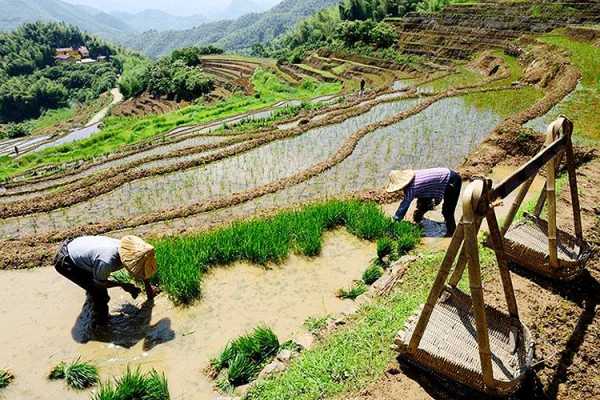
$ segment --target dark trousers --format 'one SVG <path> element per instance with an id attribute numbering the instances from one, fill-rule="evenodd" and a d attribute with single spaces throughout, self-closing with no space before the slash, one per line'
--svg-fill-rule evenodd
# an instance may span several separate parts
<path id="1" fill-rule="evenodd" d="M 56 271 L 86 291 L 88 296 L 91 297 L 95 316 L 101 319 L 108 318 L 108 303 L 110 299 L 107 289 L 96 285 L 94 281 L 92 272 L 79 268 L 74 264 L 69 255 L 67 246 L 69 242 L 64 242 L 61 246 L 54 260 Z"/>
<path id="2" fill-rule="evenodd" d="M 460 175 L 453 171 L 451 171 L 448 184 L 445 191 L 443 201 L 442 213 L 444 217 L 447 229 L 447 235 L 452 236 L 456 228 L 456 224 L 454 214 L 460 195 L 462 185 L 462 181 Z M 440 202 L 430 198 L 417 198 L 417 206 L 413 216 L 415 223 L 420 223 L 427 212 L 434 209 Z"/>
<path id="3" fill-rule="evenodd" d="M 456 228 L 455 216 L 454 216 L 456 207 L 461 193 L 462 181 L 461 177 L 458 173 L 451 171 L 449 182 L 444 195 L 444 199 L 442 211 L 446 224 L 447 230 L 447 236 L 452 236 Z"/>

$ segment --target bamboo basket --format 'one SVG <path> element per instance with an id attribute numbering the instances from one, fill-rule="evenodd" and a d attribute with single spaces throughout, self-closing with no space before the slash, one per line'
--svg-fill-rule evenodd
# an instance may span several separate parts
<path id="1" fill-rule="evenodd" d="M 395 340 L 398 349 L 408 361 L 424 369 L 430 369 L 442 376 L 478 391 L 497 396 L 506 396 L 518 390 L 527 372 L 531 368 L 533 361 L 533 343 L 529 330 L 523 324 L 507 315 L 489 306 L 485 307 L 488 326 L 494 385 L 490 387 L 484 384 L 477 339 L 475 318 L 471 308 L 471 298 L 457 289 L 447 287 L 443 295 L 435 306 L 427 328 L 416 351 L 410 352 L 408 347 L 420 313 L 413 316 L 406 324 L 404 330 L 398 333 Z"/>
<path id="2" fill-rule="evenodd" d="M 585 269 L 585 265 L 591 256 L 591 250 L 585 241 L 581 245 L 575 237 L 561 230 L 557 230 L 557 245 L 558 265 L 555 267 L 550 264 L 549 259 L 548 222 L 533 215 L 526 215 L 524 220 L 513 225 L 507 232 L 504 239 L 504 247 L 507 258 L 511 261 L 536 273 L 553 279 L 564 280 L 572 280 L 579 276 Z"/>

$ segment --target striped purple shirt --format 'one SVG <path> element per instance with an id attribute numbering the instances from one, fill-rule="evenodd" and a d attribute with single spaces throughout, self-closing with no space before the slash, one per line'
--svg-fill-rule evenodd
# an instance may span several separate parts
<path id="1" fill-rule="evenodd" d="M 416 198 L 431 198 L 439 200 L 443 198 L 449 182 L 451 171 L 447 168 L 432 168 L 430 169 L 416 170 L 414 179 L 411 182 L 404 190 L 404 198 L 394 217 L 398 220 L 402 220 L 405 216 L 412 202 Z"/>

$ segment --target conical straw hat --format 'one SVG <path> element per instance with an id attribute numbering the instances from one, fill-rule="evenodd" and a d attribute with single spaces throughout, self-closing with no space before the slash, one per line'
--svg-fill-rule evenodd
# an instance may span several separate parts
<path id="1" fill-rule="evenodd" d="M 389 175 L 389 182 L 386 191 L 390 193 L 396 192 L 403 189 L 413 180 L 415 176 L 415 172 L 412 170 L 392 170 Z"/>
<path id="2" fill-rule="evenodd" d="M 155 274 L 157 269 L 155 256 L 154 247 L 149 244 L 140 238 L 136 236 L 129 235 L 122 238 L 120 242 L 119 253 L 121 261 L 126 269 L 136 278 L 144 280 L 151 278 Z"/>

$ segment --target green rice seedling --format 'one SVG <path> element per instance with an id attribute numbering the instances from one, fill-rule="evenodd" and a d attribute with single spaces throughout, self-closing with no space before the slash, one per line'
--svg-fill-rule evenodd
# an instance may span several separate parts
<path id="1" fill-rule="evenodd" d="M 170 400 L 167 381 L 164 375 L 153 370 L 148 373 L 143 373 L 138 369 L 132 370 L 128 368 L 125 373 L 121 378 L 116 379 L 114 383 L 110 382 L 101 385 L 93 397 L 93 400 Z"/>
<path id="2" fill-rule="evenodd" d="M 5 369 L 0 369 L 0 389 L 7 387 L 14 379 L 14 375 L 9 371 Z"/>
<path id="3" fill-rule="evenodd" d="M 342 299 L 349 299 L 354 300 L 358 297 L 363 294 L 367 291 L 367 287 L 362 280 L 354 283 L 352 287 L 348 289 L 343 288 L 338 291 L 337 296 Z"/>
<path id="4" fill-rule="evenodd" d="M 394 248 L 394 243 L 392 239 L 388 237 L 383 237 L 377 241 L 377 256 L 379 260 L 383 260 L 386 256 L 390 256 Z"/>
<path id="5" fill-rule="evenodd" d="M 177 302 L 185 304 L 190 303 L 200 295 L 200 279 L 205 272 L 213 266 L 230 264 L 239 261 L 248 261 L 259 264 L 276 263 L 282 262 L 293 252 L 308 256 L 317 256 L 321 250 L 324 231 L 342 226 L 346 226 L 350 232 L 363 239 L 376 240 L 388 236 L 396 240 L 406 235 L 419 235 L 414 225 L 405 223 L 396 224 L 382 212 L 378 205 L 370 202 L 333 200 L 328 202 L 313 204 L 298 210 L 282 212 L 272 217 L 247 220 L 235 223 L 227 227 L 201 234 L 165 238 L 153 243 L 156 249 L 158 270 L 155 280 L 170 297 Z M 404 247 L 417 242 L 411 239 Z"/>
<path id="6" fill-rule="evenodd" d="M 319 332 L 325 328 L 330 317 L 329 315 L 325 315 L 327 316 L 319 317 L 310 317 L 306 319 L 304 323 L 304 327 L 311 333 L 315 334 Z"/>
<path id="7" fill-rule="evenodd" d="M 77 390 L 82 390 L 93 386 L 97 384 L 99 379 L 97 368 L 91 364 L 86 362 L 83 362 L 78 359 L 71 363 L 61 362 L 50 371 L 49 379 L 53 380 L 64 379 L 68 386 Z"/>
<path id="8" fill-rule="evenodd" d="M 367 268 L 364 272 L 362 277 L 362 281 L 367 285 L 371 285 L 375 282 L 382 276 L 384 271 L 383 270 L 379 265 L 373 264 Z"/>
<path id="9" fill-rule="evenodd" d="M 111 276 L 113 280 L 121 284 L 132 283 L 134 280 L 132 276 L 126 270 L 122 269 L 112 273 Z"/>
<path id="10" fill-rule="evenodd" d="M 222 352 L 216 358 L 211 361 L 211 365 L 217 373 L 223 369 L 227 368 L 227 378 L 230 384 L 237 386 L 250 382 L 255 376 L 263 364 L 275 356 L 280 347 L 278 338 L 270 328 L 259 326 L 250 333 L 239 337 L 228 344 Z"/>

